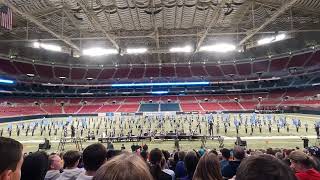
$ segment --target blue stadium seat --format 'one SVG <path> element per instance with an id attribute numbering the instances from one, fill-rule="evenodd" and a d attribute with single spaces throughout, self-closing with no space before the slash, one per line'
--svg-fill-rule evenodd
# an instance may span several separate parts
<path id="1" fill-rule="evenodd" d="M 151 104 L 141 104 L 140 107 L 139 112 L 155 112 L 159 111 L 159 104 L 149 103 Z"/>
<path id="2" fill-rule="evenodd" d="M 160 111 L 181 111 L 180 108 L 179 104 L 177 103 L 166 103 L 164 104 L 160 104 Z"/>

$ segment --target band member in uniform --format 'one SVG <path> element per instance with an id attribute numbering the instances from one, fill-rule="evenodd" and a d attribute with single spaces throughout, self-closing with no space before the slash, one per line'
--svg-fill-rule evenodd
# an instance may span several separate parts
<path id="1" fill-rule="evenodd" d="M 268 124 L 268 128 L 270 134 L 271 132 L 271 124 Z"/>
<path id="2" fill-rule="evenodd" d="M 213 121 L 210 121 L 209 124 L 209 135 L 212 136 L 213 136 Z"/>
<path id="3" fill-rule="evenodd" d="M 309 124 L 305 123 L 305 129 L 307 133 L 308 131 L 308 125 Z"/>

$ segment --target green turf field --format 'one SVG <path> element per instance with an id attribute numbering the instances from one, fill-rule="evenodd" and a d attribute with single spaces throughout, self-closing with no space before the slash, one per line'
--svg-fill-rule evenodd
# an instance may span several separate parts
<path id="1" fill-rule="evenodd" d="M 126 135 L 131 128 L 136 136 L 141 132 L 155 131 L 162 132 L 176 131 L 188 133 L 190 128 L 192 132 L 200 134 L 198 123 L 202 130 L 201 135 L 208 135 L 208 116 L 200 115 L 179 115 L 173 116 L 165 114 L 163 126 L 159 127 L 159 119 L 152 115 L 148 119 L 142 116 L 118 116 L 108 119 L 108 117 L 99 117 L 95 116 L 89 117 L 72 117 L 72 122 L 76 129 L 77 136 L 80 136 L 80 132 L 82 128 L 82 121 L 87 121 L 87 129 L 83 129 L 83 136 L 87 136 L 88 131 L 93 131 L 96 137 L 107 136 L 113 132 L 118 136 L 121 132 Z M 310 140 L 309 145 L 319 145 L 315 138 L 316 134 L 314 129 L 314 125 L 317 120 L 320 120 L 320 116 L 314 115 L 292 114 L 278 114 L 272 115 L 272 120 L 271 133 L 269 132 L 268 125 L 263 123 L 263 119 L 267 119 L 267 115 L 257 115 L 257 119 L 261 120 L 262 124 L 261 128 L 263 132 L 259 133 L 259 127 L 255 126 L 251 135 L 251 125 L 248 125 L 248 131 L 246 134 L 244 123 L 245 119 L 250 119 L 251 114 L 242 114 L 243 122 L 239 129 L 239 136 L 247 140 L 248 147 L 253 149 L 273 147 L 274 148 L 289 148 L 302 147 L 302 141 L 299 137 L 308 136 Z M 60 124 L 70 121 L 70 118 L 48 118 L 42 123 L 46 128 L 41 136 L 40 124 L 35 130 L 32 137 L 30 129 L 26 137 L 26 126 L 31 126 L 37 122 L 41 124 L 42 119 L 0 124 L 0 130 L 3 129 L 3 136 L 9 136 L 7 128 L 12 125 L 12 133 L 11 137 L 20 141 L 24 144 L 24 152 L 36 151 L 39 143 L 45 138 L 52 140 L 52 149 L 49 151 L 57 151 L 58 142 L 63 132 L 62 127 L 59 127 Z M 234 123 L 234 118 L 239 119 L 239 114 L 230 114 L 230 126 L 227 126 L 227 133 L 224 132 L 225 128 L 223 124 L 223 115 L 214 114 L 214 134 L 223 136 L 225 139 L 224 143 L 225 147 L 232 147 L 234 144 L 234 139 L 237 135 Z M 147 141 L 137 143 L 139 144 L 147 143 L 150 148 L 157 147 L 169 150 L 174 150 L 174 141 L 164 141 L 156 140 L 151 142 Z M 184 150 L 198 149 L 202 143 L 199 139 L 198 141 L 180 141 L 180 147 Z M 289 127 L 289 132 L 287 132 L 287 127 L 281 128 L 278 134 L 276 122 L 279 118 L 285 116 Z M 206 145 L 209 149 L 218 148 L 218 141 L 207 140 Z M 301 120 L 301 127 L 297 133 L 296 128 L 292 123 L 292 118 L 297 118 Z M 123 144 L 129 149 L 133 142 L 121 143 L 114 143 L 115 148 L 119 148 Z M 65 149 L 75 149 L 75 144 L 68 144 Z M 83 148 L 89 144 L 98 141 L 91 141 L 83 143 Z M 17 137 L 17 124 L 20 130 L 20 135 Z M 68 136 L 70 136 L 70 123 L 67 128 L 68 130 Z M 51 127 L 51 135 L 49 136 L 48 126 Z M 57 128 L 57 135 L 54 135 L 54 128 Z M 306 132 L 305 123 L 308 127 L 308 132 Z M 22 123 L 25 127 L 22 131 Z M 85 118 L 86 120 L 81 120 Z"/>

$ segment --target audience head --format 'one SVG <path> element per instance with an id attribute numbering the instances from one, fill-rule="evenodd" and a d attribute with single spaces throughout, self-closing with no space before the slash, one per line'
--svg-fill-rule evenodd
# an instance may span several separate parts
<path id="1" fill-rule="evenodd" d="M 219 161 L 217 156 L 213 153 L 205 153 L 200 159 L 194 173 L 193 180 L 223 180 L 221 173 L 221 171 Z"/>
<path id="2" fill-rule="evenodd" d="M 107 151 L 107 160 L 108 160 L 114 157 L 115 156 L 119 155 L 123 152 L 121 150 L 117 150 L 109 149 Z"/>
<path id="3" fill-rule="evenodd" d="M 199 159 L 197 155 L 194 151 L 191 151 L 187 153 L 184 160 L 186 171 L 187 169 L 187 174 L 192 177 L 197 166 Z"/>
<path id="4" fill-rule="evenodd" d="M 95 144 L 90 145 L 84 149 L 82 156 L 83 158 L 84 167 L 86 171 L 96 171 L 99 167 L 103 165 L 106 160 L 107 154 L 107 152 L 106 147 L 99 143 L 95 143 Z"/>
<path id="5" fill-rule="evenodd" d="M 224 159 L 229 160 L 231 155 L 230 152 L 230 150 L 226 148 L 224 148 L 220 150 L 221 154 Z"/>
<path id="6" fill-rule="evenodd" d="M 140 154 L 144 161 L 147 161 L 148 157 L 148 152 L 146 151 L 141 151 Z"/>
<path id="7" fill-rule="evenodd" d="M 313 166 L 314 165 L 312 160 L 308 155 L 301 151 L 297 150 L 291 152 L 288 157 L 290 161 L 291 165 L 290 166 L 293 170 L 298 171 L 303 171 L 312 168 Z"/>
<path id="8" fill-rule="evenodd" d="M 157 178 L 160 174 L 162 170 L 165 163 L 164 164 L 165 159 L 164 158 L 161 150 L 157 148 L 151 150 L 149 154 L 150 170 L 151 173 L 154 178 L 157 179 Z"/>
<path id="9" fill-rule="evenodd" d="M 52 154 L 48 157 L 49 167 L 48 166 L 49 170 L 59 170 L 63 168 L 62 164 L 62 160 L 61 160 L 60 156 L 59 156 L 56 154 Z"/>
<path id="10" fill-rule="evenodd" d="M 63 156 L 64 163 L 64 167 L 65 169 L 69 169 L 76 168 L 78 166 L 81 156 L 80 152 L 79 151 L 69 150 L 71 151 L 67 151 Z"/>
<path id="11" fill-rule="evenodd" d="M 183 151 L 179 151 L 178 153 L 178 157 L 179 161 L 184 161 L 185 156 L 185 152 Z"/>
<path id="12" fill-rule="evenodd" d="M 242 161 L 237 171 L 236 177 L 235 180 L 296 180 L 296 178 L 293 172 L 288 166 L 278 159 L 273 156 L 265 154 L 263 155 L 255 155 L 248 157 Z"/>
<path id="13" fill-rule="evenodd" d="M 134 154 L 125 153 L 121 153 L 123 154 L 116 156 L 107 162 L 97 170 L 96 174 L 93 180 L 129 180 L 127 179 L 134 180 L 153 180 L 152 176 L 149 171 L 147 164 L 138 156 Z"/>
<path id="14" fill-rule="evenodd" d="M 10 138 L 0 137 L 0 153 L 1 157 L 0 164 L 0 180 L 19 180 L 21 175 L 21 168 L 23 161 L 22 150 L 23 152 L 23 147 L 21 143 L 17 141 Z"/>
<path id="15" fill-rule="evenodd" d="M 45 176 L 48 169 L 49 165 L 48 155 L 43 151 L 39 151 L 28 155 L 24 160 L 21 170 L 21 180 L 43 180 Z"/>
<path id="16" fill-rule="evenodd" d="M 245 149 L 239 146 L 236 146 L 233 151 L 233 155 L 235 159 L 236 160 L 240 160 L 240 161 L 245 158 L 245 154 L 246 154 L 244 150 Z"/>

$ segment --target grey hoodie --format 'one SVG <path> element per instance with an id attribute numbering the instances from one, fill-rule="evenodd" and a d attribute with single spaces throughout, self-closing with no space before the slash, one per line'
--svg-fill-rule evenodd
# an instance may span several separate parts
<path id="1" fill-rule="evenodd" d="M 57 180 L 55 179 L 59 178 L 60 174 L 60 171 L 58 170 L 51 170 L 47 171 L 47 172 L 45 176 L 44 180 Z"/>
<path id="2" fill-rule="evenodd" d="M 86 172 L 82 173 L 78 176 L 77 180 L 92 180 L 93 176 L 89 176 L 85 175 L 85 173 Z"/>
<path id="3" fill-rule="evenodd" d="M 76 180 L 79 175 L 84 172 L 84 169 L 76 168 L 72 169 L 66 169 L 62 170 L 64 171 L 57 180 Z"/>

